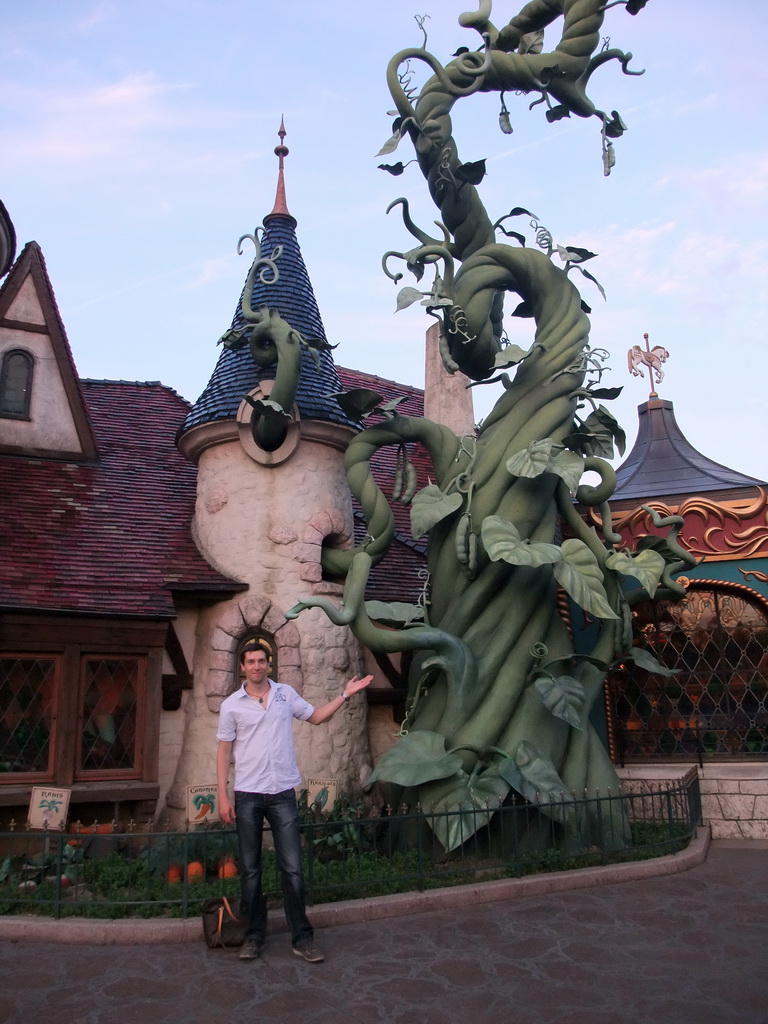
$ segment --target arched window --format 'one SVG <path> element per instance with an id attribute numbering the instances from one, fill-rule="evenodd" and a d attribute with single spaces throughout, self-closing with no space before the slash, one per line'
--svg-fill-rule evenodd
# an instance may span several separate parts
<path id="1" fill-rule="evenodd" d="M 685 597 L 680 601 L 644 602 L 633 609 L 634 643 L 649 650 L 674 675 L 653 674 L 629 662 L 611 679 L 611 706 L 614 728 L 621 760 L 724 758 L 749 755 L 768 756 L 768 606 L 742 586 L 691 580 Z"/>
<path id="2" fill-rule="evenodd" d="M 32 356 L 24 350 L 16 349 L 5 353 L 0 370 L 0 416 L 7 418 L 29 419 L 34 363 Z"/>

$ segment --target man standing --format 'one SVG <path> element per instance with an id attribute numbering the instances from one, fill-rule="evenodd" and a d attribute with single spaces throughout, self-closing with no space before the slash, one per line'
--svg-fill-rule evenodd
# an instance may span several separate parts
<path id="1" fill-rule="evenodd" d="M 314 964 L 325 959 L 313 942 L 314 931 L 306 915 L 298 812 L 294 788 L 302 782 L 294 754 L 292 719 L 297 718 L 317 726 L 331 717 L 353 695 L 369 685 L 373 676 L 351 679 L 336 698 L 316 709 L 290 687 L 270 680 L 267 649 L 255 640 L 245 645 L 239 661 L 245 676 L 244 684 L 222 702 L 218 729 L 217 776 L 220 817 L 227 824 L 236 820 L 240 852 L 241 912 L 248 922 L 240 959 L 255 959 L 262 950 L 266 933 L 266 904 L 262 890 L 262 842 L 264 818 L 271 828 L 282 886 L 285 913 L 295 954 Z M 230 763 L 235 757 L 234 806 L 228 797 L 227 785 Z"/>

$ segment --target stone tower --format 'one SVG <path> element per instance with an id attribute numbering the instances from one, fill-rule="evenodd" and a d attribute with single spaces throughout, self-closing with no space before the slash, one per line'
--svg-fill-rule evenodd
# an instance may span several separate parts
<path id="1" fill-rule="evenodd" d="M 349 629 L 333 625 L 319 609 L 304 614 L 295 622 L 286 621 L 285 613 L 302 596 L 312 594 L 341 595 L 341 586 L 323 577 L 320 559 L 322 542 L 350 546 L 353 534 L 352 504 L 343 467 L 343 451 L 358 428 L 328 395 L 342 390 L 296 235 L 296 221 L 287 210 L 284 181 L 284 129 L 281 124 L 277 194 L 272 212 L 263 220 L 264 230 L 251 237 L 264 260 L 250 274 L 227 337 L 241 337 L 249 311 L 263 310 L 262 326 L 274 314 L 302 337 L 290 339 L 292 360 L 300 350 L 300 368 L 289 420 L 265 441 L 253 423 L 263 409 L 270 420 L 269 395 L 281 388 L 282 364 L 262 357 L 260 340 L 223 350 L 207 386 L 187 417 L 177 439 L 180 450 L 199 468 L 193 534 L 203 556 L 220 572 L 247 585 L 247 590 L 201 613 L 196 634 L 194 698 L 187 703 L 183 753 L 167 801 L 171 817 L 182 806 L 186 785 L 206 784 L 215 777 L 215 734 L 220 701 L 237 686 L 238 651 L 244 641 L 258 635 L 273 648 L 274 675 L 318 706 L 338 694 L 348 678 L 361 672 L 361 652 Z M 305 783 L 317 780 L 336 782 L 337 793 L 357 794 L 369 771 L 365 695 L 359 695 L 335 718 L 317 729 L 296 723 L 296 752 Z"/>

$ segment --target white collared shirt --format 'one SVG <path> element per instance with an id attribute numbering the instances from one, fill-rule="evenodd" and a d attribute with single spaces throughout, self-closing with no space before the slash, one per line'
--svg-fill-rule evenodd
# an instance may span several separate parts
<path id="1" fill-rule="evenodd" d="M 244 684 L 222 702 L 216 739 L 233 743 L 235 770 L 234 790 L 239 792 L 274 794 L 296 787 L 302 782 L 295 758 L 292 719 L 308 720 L 316 709 L 288 686 L 269 679 L 270 693 L 266 706 L 248 696 Z"/>

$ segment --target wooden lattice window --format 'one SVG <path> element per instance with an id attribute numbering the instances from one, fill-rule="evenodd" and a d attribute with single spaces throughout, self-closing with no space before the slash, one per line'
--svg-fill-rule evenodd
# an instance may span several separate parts
<path id="1" fill-rule="evenodd" d="M 0 660 L 0 774 L 22 774 L 29 778 L 41 779 L 51 778 L 53 774 L 54 731 L 56 720 L 55 712 L 60 663 L 55 657 L 3 656 Z"/>
<path id="2" fill-rule="evenodd" d="M 139 658 L 92 657 L 83 658 L 81 665 L 79 720 L 80 752 L 76 775 L 82 777 L 91 773 L 117 772 L 134 773 L 140 761 L 140 713 L 143 702 L 144 660 Z"/>
<path id="3" fill-rule="evenodd" d="M 64 656 L 7 653 L 0 656 L 0 782 L 57 781 L 67 784 L 72 780 L 137 779 L 142 775 L 146 718 L 146 656 L 84 655 L 74 661 L 75 670 L 79 664 L 79 678 L 74 671 L 69 679 L 64 669 Z"/>

